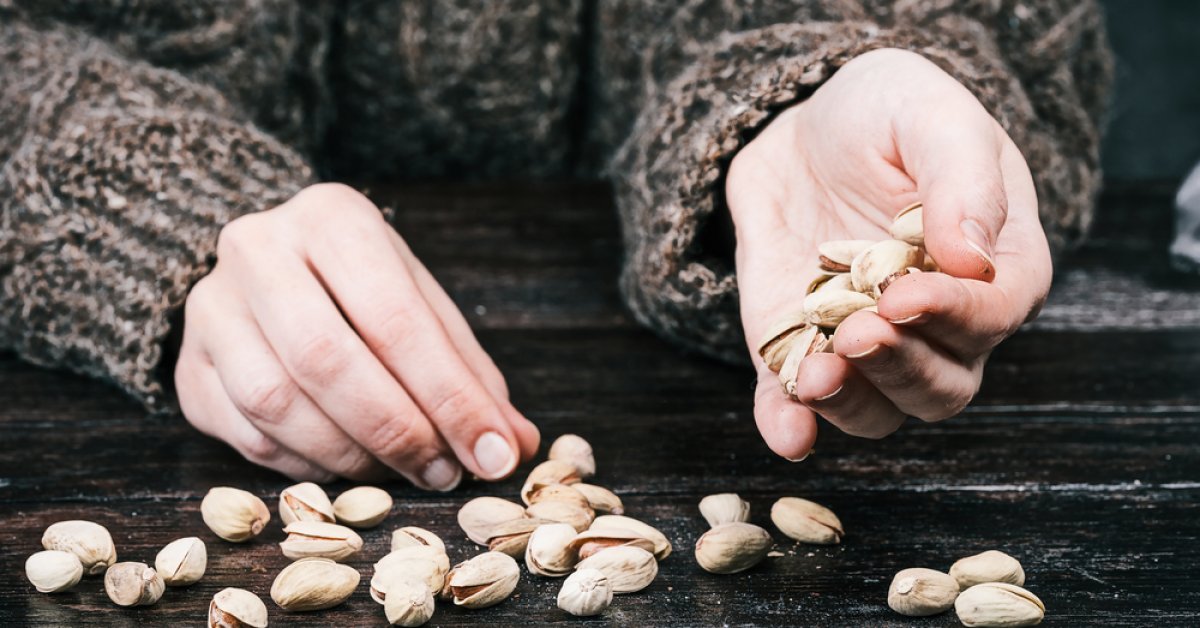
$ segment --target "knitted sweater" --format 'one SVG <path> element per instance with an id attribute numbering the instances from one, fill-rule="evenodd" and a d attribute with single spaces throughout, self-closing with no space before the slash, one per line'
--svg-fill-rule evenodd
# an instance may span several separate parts
<path id="1" fill-rule="evenodd" d="M 932 60 L 971 90 L 1020 146 L 1034 174 L 1044 225 L 1056 250 L 1077 240 L 1088 228 L 1099 183 L 1098 144 L 1112 66 L 1095 0 L 423 0 L 230 0 L 200 3 L 165 0 L 0 0 L 0 344 L 30 360 L 111 380 L 152 407 L 168 406 L 164 341 L 191 285 L 211 268 L 218 231 L 236 216 L 277 206 L 321 174 L 402 177 L 611 177 L 624 231 L 623 294 L 636 317 L 666 337 L 713 355 L 744 361 L 732 260 L 721 248 L 703 246 L 707 229 L 721 223 L 723 170 L 736 152 L 780 110 L 803 100 L 855 55 L 885 46 L 912 50 Z"/>

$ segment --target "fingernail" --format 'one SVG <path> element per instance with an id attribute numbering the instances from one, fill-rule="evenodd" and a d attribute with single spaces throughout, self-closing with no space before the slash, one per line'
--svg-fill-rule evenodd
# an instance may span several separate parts
<path id="1" fill-rule="evenodd" d="M 994 267 L 994 262 L 992 258 L 992 246 L 986 232 L 980 224 L 973 219 L 965 219 L 960 224 L 960 229 L 967 244 L 980 255 L 986 265 L 982 272 L 989 275 Z"/>
<path id="2" fill-rule="evenodd" d="M 890 323 L 898 325 L 912 324 L 925 322 L 928 317 L 928 313 L 922 312 L 908 317 L 897 319 L 889 319 Z"/>
<path id="3" fill-rule="evenodd" d="M 839 386 L 839 387 L 827 395 L 815 398 L 813 402 L 820 402 L 827 401 L 835 397 L 840 394 L 843 390 L 845 386 Z"/>
<path id="4" fill-rule="evenodd" d="M 490 479 L 495 479 L 503 476 L 510 472 L 517 462 L 515 453 L 506 440 L 495 432 L 487 432 L 478 438 L 474 446 L 473 452 L 480 469 Z"/>
<path id="5" fill-rule="evenodd" d="M 786 458 L 789 462 L 796 463 L 801 462 L 808 458 L 811 455 L 812 451 L 811 449 L 802 456 L 798 458 Z"/>
<path id="6" fill-rule="evenodd" d="M 886 358 L 889 352 L 888 348 L 881 344 L 877 344 L 862 352 L 855 354 L 850 354 L 846 355 L 846 359 L 865 361 L 877 361 Z"/>
<path id="7" fill-rule="evenodd" d="M 444 492 L 449 491 L 457 487 L 462 478 L 462 467 L 456 462 L 445 457 L 438 457 L 427 465 L 421 475 L 422 480 L 430 489 Z"/>

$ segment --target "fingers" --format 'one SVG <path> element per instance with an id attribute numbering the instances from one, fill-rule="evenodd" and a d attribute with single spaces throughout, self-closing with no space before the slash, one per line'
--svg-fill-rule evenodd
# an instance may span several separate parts
<path id="1" fill-rule="evenodd" d="M 791 461 L 801 460 L 807 456 L 812 448 L 817 436 L 817 427 L 814 414 L 809 409 L 787 398 L 780 386 L 778 377 L 762 364 L 758 362 L 758 378 L 755 395 L 754 414 L 757 426 L 768 447 L 777 454 Z"/>
<path id="2" fill-rule="evenodd" d="M 799 400 L 845 433 L 866 438 L 882 438 L 896 431 L 906 419 L 906 414 L 898 408 L 842 357 L 828 353 L 810 355 L 801 362 L 796 391 Z"/>
<path id="3" fill-rule="evenodd" d="M 890 322 L 912 330 L 950 352 L 962 362 L 972 360 L 988 352 L 1011 334 L 1024 318 L 1024 314 L 1018 314 L 1006 295 L 997 286 L 972 280 L 962 280 L 939 273 L 920 273 L 903 277 L 890 285 L 878 303 L 879 315 Z"/>
<path id="4" fill-rule="evenodd" d="M 929 421 L 943 420 L 960 412 L 977 392 L 980 379 L 979 362 L 964 366 L 938 350 L 915 333 L 891 324 L 879 316 L 869 312 L 859 312 L 844 321 L 834 338 L 836 353 L 854 366 L 859 373 L 902 412 Z"/>

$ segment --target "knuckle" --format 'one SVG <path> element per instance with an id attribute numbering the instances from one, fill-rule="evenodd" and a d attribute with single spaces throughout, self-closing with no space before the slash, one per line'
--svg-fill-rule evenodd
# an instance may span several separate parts
<path id="1" fill-rule="evenodd" d="M 320 215 L 336 215 L 344 218 L 347 214 L 360 215 L 380 214 L 373 203 L 359 191 L 348 185 L 341 183 L 329 182 L 315 184 L 301 191 L 295 199 L 301 207 L 310 212 Z"/>
<path id="2" fill-rule="evenodd" d="M 260 464 L 265 464 L 274 461 L 282 450 L 276 442 L 260 432 L 256 431 L 253 436 L 249 436 L 243 439 L 238 448 L 245 458 L 253 462 Z"/>
<path id="3" fill-rule="evenodd" d="M 277 424 L 287 417 L 298 395 L 298 389 L 292 380 L 281 373 L 272 373 L 251 378 L 234 395 L 234 401 L 240 411 L 251 421 Z"/>
<path id="4" fill-rule="evenodd" d="M 300 344 L 290 359 L 292 371 L 300 380 L 317 384 L 325 384 L 331 382 L 341 372 L 348 368 L 351 361 L 350 350 L 346 342 L 329 333 L 318 332 Z"/>
<path id="5" fill-rule="evenodd" d="M 233 220 L 222 227 L 218 235 L 216 250 L 218 259 L 234 257 L 245 251 L 254 239 L 258 231 L 256 214 L 247 214 Z"/>
<path id="6" fill-rule="evenodd" d="M 351 447 L 336 460 L 333 466 L 338 475 L 358 480 L 372 479 L 376 476 L 379 469 L 379 464 L 371 454 L 359 447 Z"/>
<path id="7" fill-rule="evenodd" d="M 465 383 L 460 382 L 445 385 L 431 395 L 428 415 L 441 425 L 463 424 L 480 420 L 486 411 L 486 405 L 477 393 L 472 387 Z"/>
<path id="8" fill-rule="evenodd" d="M 365 309 L 369 312 L 366 319 L 379 322 L 371 326 L 372 332 L 366 338 L 371 349 L 378 354 L 410 353 L 407 349 L 416 341 L 417 332 L 412 323 L 413 318 L 408 307 L 402 299 L 391 300 L 386 304 L 380 303 Z"/>
<path id="9" fill-rule="evenodd" d="M 370 449 L 384 460 L 395 460 L 399 458 L 407 458 L 420 444 L 416 428 L 416 417 L 410 416 L 394 416 L 380 422 L 369 436 Z"/>

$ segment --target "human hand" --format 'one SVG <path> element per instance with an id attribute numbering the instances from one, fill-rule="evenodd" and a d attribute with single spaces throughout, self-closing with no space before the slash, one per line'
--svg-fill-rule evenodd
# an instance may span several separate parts
<path id="1" fill-rule="evenodd" d="M 246 458 L 297 479 L 377 479 L 395 470 L 423 489 L 448 490 L 459 484 L 463 469 L 490 481 L 509 475 L 521 459 L 532 457 L 539 443 L 538 430 L 509 403 L 506 382 L 449 297 L 368 199 L 347 186 L 323 184 L 309 187 L 278 208 L 238 218 L 221 229 L 215 269 L 193 287 L 186 302 L 183 340 L 174 375 L 183 413 L 198 430 L 229 443 Z"/>
<path id="2" fill-rule="evenodd" d="M 850 434 L 878 439 L 898 429 L 908 415 L 934 422 L 959 413 L 978 391 L 984 364 L 994 347 L 1037 313 L 1049 289 L 1053 269 L 1030 172 L 1018 148 L 969 91 L 927 59 L 906 51 L 888 49 L 869 52 L 849 62 L 807 100 L 784 111 L 734 157 L 728 172 L 725 191 L 737 234 L 737 274 L 746 342 L 759 371 L 754 417 L 770 449 L 793 461 L 806 456 L 816 439 L 816 413 Z M 803 360 L 797 379 L 796 402 L 788 399 L 755 351 L 762 335 L 775 319 L 799 308 L 809 282 L 817 275 L 817 244 L 834 239 L 885 239 L 893 215 L 916 200 L 924 204 L 925 246 L 943 273 L 915 273 L 893 282 L 878 303 L 878 313 L 858 311 L 839 326 L 833 353 L 814 354 Z"/>

